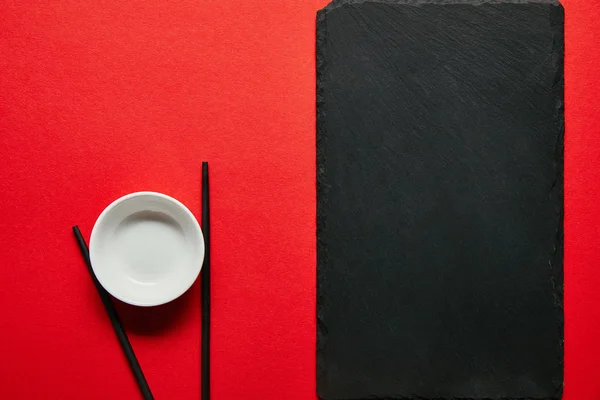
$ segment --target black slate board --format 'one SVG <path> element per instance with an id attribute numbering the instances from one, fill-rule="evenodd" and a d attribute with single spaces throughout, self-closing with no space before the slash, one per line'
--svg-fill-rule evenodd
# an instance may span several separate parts
<path id="1" fill-rule="evenodd" d="M 317 30 L 317 330 L 317 388 L 321 399 L 560 399 L 563 385 L 563 93 L 563 8 L 556 2 L 384 2 L 336 1 L 318 13 Z"/>

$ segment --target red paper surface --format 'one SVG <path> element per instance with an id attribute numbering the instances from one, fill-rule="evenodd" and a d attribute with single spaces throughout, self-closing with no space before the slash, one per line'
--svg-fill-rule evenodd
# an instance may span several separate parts
<path id="1" fill-rule="evenodd" d="M 155 190 L 177 197 L 200 217 L 200 162 L 207 159 L 211 166 L 212 278 L 212 391 L 214 400 L 315 400 L 315 25 L 315 12 L 327 2 L 298 0 L 62 1 L 5 0 L 0 2 L 0 383 L 1 399 L 137 399 L 138 390 L 73 239 L 71 225 L 79 224 L 87 238 L 100 211 L 118 196 L 138 190 Z M 600 110 L 600 3 L 595 0 L 568 0 L 566 7 L 565 302 L 565 400 L 600 400 Z M 142 310 L 119 306 L 133 345 L 156 399 L 200 399 L 200 330 L 199 283 L 190 292 L 172 305 Z"/>

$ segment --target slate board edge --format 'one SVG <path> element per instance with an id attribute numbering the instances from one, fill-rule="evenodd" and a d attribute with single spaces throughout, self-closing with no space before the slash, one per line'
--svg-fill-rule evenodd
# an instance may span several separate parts
<path id="1" fill-rule="evenodd" d="M 559 197 L 560 206 L 557 210 L 558 222 L 554 252 L 549 262 L 551 270 L 551 276 L 555 289 L 555 304 L 556 318 L 562 339 L 559 345 L 559 350 L 563 355 L 563 363 L 559 366 L 561 379 L 554 382 L 555 392 L 555 399 L 562 399 L 564 384 L 564 142 L 565 128 L 564 105 L 564 9 L 559 2 L 557 7 L 550 7 L 550 24 L 554 31 L 553 50 L 552 55 L 560 55 L 554 60 L 556 76 L 554 85 L 552 89 L 558 98 L 555 115 L 556 123 L 559 128 L 556 148 L 555 163 L 557 174 L 556 183 L 553 189 L 557 193 L 553 194 Z"/>
<path id="2" fill-rule="evenodd" d="M 325 53 L 327 39 L 326 28 L 326 9 L 317 12 L 316 35 L 316 117 L 317 121 L 316 134 L 316 152 L 317 204 L 317 222 L 316 226 L 317 246 L 317 256 L 316 309 L 317 326 L 316 359 L 317 364 L 316 368 L 317 392 L 319 392 L 318 384 L 325 376 L 324 360 L 322 355 L 325 339 L 327 335 L 326 327 L 322 318 L 323 306 L 323 298 L 320 294 L 322 291 L 320 285 L 324 278 L 321 274 L 323 270 L 319 265 L 326 264 L 327 260 L 326 244 L 322 242 L 325 235 L 321 234 L 326 226 L 326 215 L 325 208 L 327 196 L 327 185 L 325 180 L 326 176 L 324 169 L 326 155 L 324 153 L 326 137 L 326 130 L 325 126 L 326 120 L 322 85 L 321 81 L 325 72 Z"/>
<path id="3" fill-rule="evenodd" d="M 473 5 L 475 6 L 485 4 L 500 4 L 504 3 L 513 4 L 529 4 L 533 3 L 538 4 L 547 4 L 560 5 L 559 0 L 332 0 L 329 4 L 319 11 L 327 10 L 331 10 L 346 5 L 369 3 L 399 4 L 417 6 L 427 4 L 444 5 L 451 4 L 458 4 Z"/>

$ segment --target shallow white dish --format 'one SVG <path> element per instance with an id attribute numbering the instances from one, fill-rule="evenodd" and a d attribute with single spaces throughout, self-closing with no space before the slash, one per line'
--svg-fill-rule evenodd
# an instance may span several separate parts
<path id="1" fill-rule="evenodd" d="M 126 303 L 138 306 L 154 306 L 166 303 L 180 296 L 189 289 L 197 278 L 203 263 L 205 248 L 202 232 L 194 215 L 180 202 L 173 198 L 163 194 L 154 192 L 136 192 L 117 199 L 104 210 L 97 220 L 92 231 L 90 242 L 90 258 L 95 275 L 104 288 L 114 297 Z"/>

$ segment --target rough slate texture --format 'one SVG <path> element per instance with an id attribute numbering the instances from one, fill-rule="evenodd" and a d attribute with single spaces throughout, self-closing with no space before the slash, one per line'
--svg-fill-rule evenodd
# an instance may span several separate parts
<path id="1" fill-rule="evenodd" d="M 560 399 L 563 383 L 563 230 L 563 8 L 556 2 L 471 3 L 375 2 L 336 1 L 318 13 L 317 33 L 318 303 L 317 383 L 319 396 L 324 399 Z"/>

